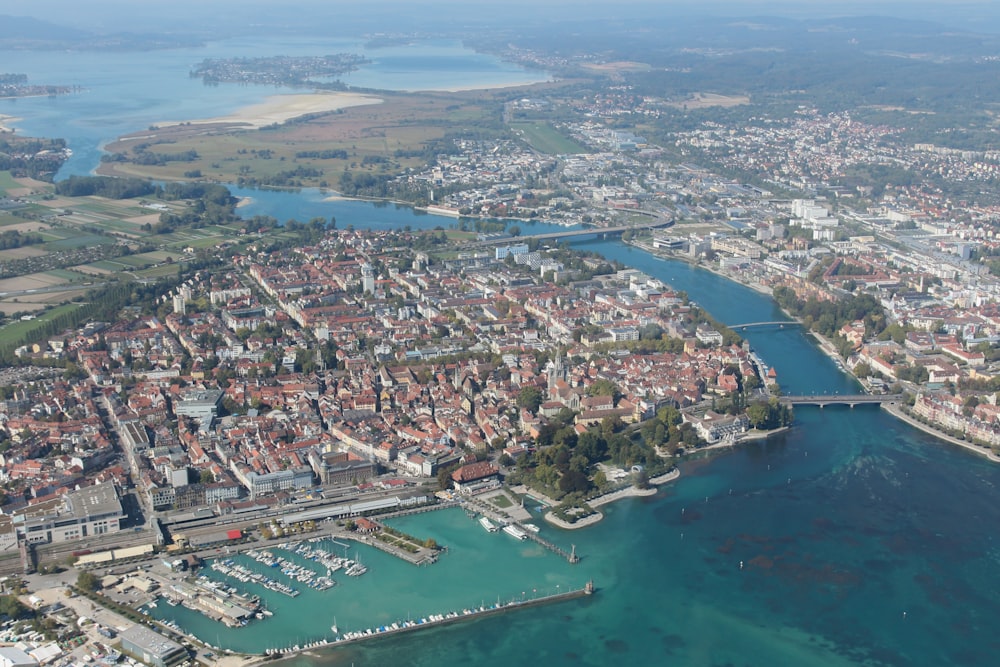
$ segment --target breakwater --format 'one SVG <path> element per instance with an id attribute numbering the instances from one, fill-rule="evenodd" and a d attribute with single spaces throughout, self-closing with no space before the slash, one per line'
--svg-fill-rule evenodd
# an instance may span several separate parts
<path id="1" fill-rule="evenodd" d="M 588 581 L 583 587 L 553 594 L 527 598 L 513 599 L 506 602 L 497 602 L 491 605 L 432 615 L 415 620 L 400 621 L 378 627 L 346 632 L 338 636 L 333 640 L 321 640 L 302 646 L 293 646 L 283 649 L 272 649 L 265 652 L 265 657 L 269 659 L 291 657 L 310 650 L 328 647 L 337 647 L 364 642 L 380 637 L 393 636 L 428 628 L 449 625 L 472 619 L 494 616 L 518 609 L 522 609 L 557 603 L 589 596 L 595 593 L 596 589 L 592 581 Z"/>

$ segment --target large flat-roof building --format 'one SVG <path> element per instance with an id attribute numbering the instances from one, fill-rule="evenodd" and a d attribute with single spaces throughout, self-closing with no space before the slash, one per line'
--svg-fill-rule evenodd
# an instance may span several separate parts
<path id="1" fill-rule="evenodd" d="M 20 649 L 13 646 L 0 647 L 0 667 L 37 667 L 38 661 Z"/>
<path id="2" fill-rule="evenodd" d="M 24 507 L 12 513 L 11 519 L 19 537 L 30 543 L 55 543 L 120 532 L 120 522 L 125 516 L 117 490 L 113 483 L 108 482 L 70 492 L 60 497 Z"/>
<path id="3" fill-rule="evenodd" d="M 183 661 L 188 658 L 188 652 L 182 645 L 142 625 L 136 624 L 123 631 L 119 635 L 122 650 L 132 655 L 152 667 L 168 667 Z"/>

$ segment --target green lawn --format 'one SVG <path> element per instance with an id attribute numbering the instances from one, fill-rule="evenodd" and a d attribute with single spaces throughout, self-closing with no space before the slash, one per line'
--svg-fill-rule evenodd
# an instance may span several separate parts
<path id="1" fill-rule="evenodd" d="M 537 151 L 551 155 L 585 153 L 589 152 L 586 148 L 560 133 L 548 123 L 512 123 L 512 128 L 523 133 L 524 139 Z"/>
<path id="2" fill-rule="evenodd" d="M 39 315 L 35 319 L 27 321 L 17 320 L 0 328 L 0 346 L 19 345 L 27 341 L 35 332 L 39 330 L 49 321 L 64 313 L 68 313 L 80 308 L 82 304 L 70 303 L 49 310 Z"/>
<path id="3" fill-rule="evenodd" d="M 5 195 L 9 190 L 23 187 L 14 180 L 9 171 L 0 171 L 0 195 Z"/>
<path id="4" fill-rule="evenodd" d="M 507 496 L 503 495 L 497 495 L 490 498 L 490 502 L 498 507 L 502 509 L 508 508 L 513 506 L 513 504 Z"/>
<path id="5" fill-rule="evenodd" d="M 149 278 L 158 278 L 172 276 L 177 276 L 179 264 L 164 264 L 135 272 L 134 272 L 137 277 Z"/>

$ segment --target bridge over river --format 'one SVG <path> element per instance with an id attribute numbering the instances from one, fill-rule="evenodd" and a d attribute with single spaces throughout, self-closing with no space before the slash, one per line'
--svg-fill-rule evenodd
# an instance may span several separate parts
<path id="1" fill-rule="evenodd" d="M 623 225 L 612 227 L 598 227 L 575 230 L 570 230 L 529 235 L 525 234 L 516 237 L 506 236 L 471 242 L 461 247 L 468 249 L 522 243 L 532 240 L 543 241 L 556 240 L 588 235 L 597 235 L 602 237 L 617 236 L 627 231 L 643 231 L 660 228 L 668 227 L 674 224 L 673 219 L 669 219 L 641 225 Z"/>
<path id="2" fill-rule="evenodd" d="M 779 402 L 790 405 L 816 405 L 822 408 L 828 405 L 847 405 L 853 408 L 855 405 L 891 403 L 898 403 L 904 398 L 904 394 L 885 394 L 879 395 L 861 394 L 853 395 L 791 395 L 779 397 Z"/>
<path id="3" fill-rule="evenodd" d="M 727 325 L 730 330 L 762 327 L 779 326 L 783 327 L 787 325 L 792 326 L 800 325 L 802 323 L 792 320 L 788 320 L 784 321 L 763 321 L 734 324 Z"/>

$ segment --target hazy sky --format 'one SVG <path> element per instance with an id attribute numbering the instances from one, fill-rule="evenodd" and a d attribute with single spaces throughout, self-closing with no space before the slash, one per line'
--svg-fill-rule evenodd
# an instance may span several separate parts
<path id="1" fill-rule="evenodd" d="M 627 18 L 653 14 L 657 16 L 704 14 L 730 16 L 771 15 L 801 18 L 813 16 L 882 15 L 927 19 L 958 27 L 993 31 L 991 26 L 1000 25 L 1000 3 L 995 0 L 798 0 L 614 0 L 436 0 L 432 1 L 358 0 L 129 0 L 0 0 L 0 14 L 35 17 L 63 25 L 104 31 L 172 29 L 198 29 L 206 26 L 245 25 L 258 21 L 287 20 L 292 23 L 309 15 L 375 25 L 382 19 L 395 19 L 393 29 L 400 30 L 400 18 L 410 14 L 428 21 L 437 15 L 433 7 L 448 6 L 446 17 L 452 24 L 463 21 L 484 22 L 493 17 L 503 17 L 508 23 L 522 13 L 531 18 L 552 20 L 608 17 Z"/>

